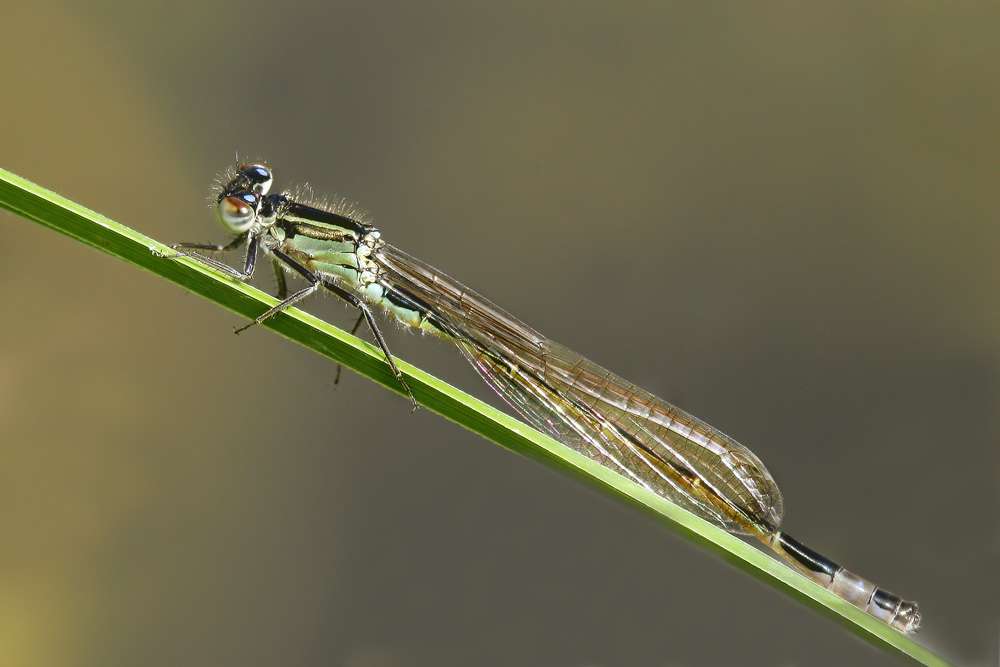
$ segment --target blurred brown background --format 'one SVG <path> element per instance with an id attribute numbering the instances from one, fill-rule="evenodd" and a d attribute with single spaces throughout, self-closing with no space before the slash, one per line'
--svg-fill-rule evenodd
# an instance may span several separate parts
<path id="1" fill-rule="evenodd" d="M 268 159 L 280 186 L 308 182 L 320 193 L 346 195 L 369 208 L 387 240 L 455 276 L 550 336 L 731 433 L 761 456 L 785 492 L 787 530 L 868 578 L 922 605 L 927 624 L 919 639 L 955 660 L 980 664 L 997 660 L 1000 308 L 1000 6 L 995 3 L 643 3 L 469 3 L 67 2 L 7 2 L 0 27 L 1 165 L 165 242 L 226 239 L 204 202 L 214 176 L 240 155 Z M 0 300 L 0 664 L 7 665 L 672 665 L 874 665 L 895 663 L 842 629 L 623 506 L 483 440 L 348 372 L 334 390 L 333 365 L 263 329 L 232 336 L 239 318 L 170 284 L 9 214 L 0 213 Z M 388 326 L 396 353 L 485 396 L 489 395 L 454 349 Z M 345 326 L 355 317 L 333 299 L 314 299 L 306 309 Z"/>

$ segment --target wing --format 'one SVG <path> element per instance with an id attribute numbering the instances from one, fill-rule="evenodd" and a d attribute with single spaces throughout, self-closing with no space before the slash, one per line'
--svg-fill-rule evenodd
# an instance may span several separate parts
<path id="1" fill-rule="evenodd" d="M 730 532 L 758 536 L 774 533 L 781 521 L 782 499 L 776 484 L 760 460 L 753 453 L 718 430 L 539 334 L 522 322 L 439 271 L 387 244 L 375 251 L 373 258 L 383 269 L 385 288 L 414 295 L 427 304 L 436 322 L 498 394 L 535 427 L 578 452 Z"/>

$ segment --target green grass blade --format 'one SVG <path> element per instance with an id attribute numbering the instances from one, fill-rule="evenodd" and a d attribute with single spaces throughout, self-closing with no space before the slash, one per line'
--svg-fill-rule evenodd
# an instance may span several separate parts
<path id="1" fill-rule="evenodd" d="M 895 631 L 752 546 L 698 518 L 473 397 L 404 362 L 397 362 L 416 398 L 424 406 L 514 452 L 542 462 L 604 490 L 608 494 L 653 514 L 676 532 L 716 554 L 759 579 L 830 616 L 873 645 L 931 667 L 949 664 L 908 636 Z M 188 258 L 168 259 L 156 254 L 172 252 L 166 246 L 0 168 L 0 206 L 15 213 L 160 276 L 248 318 L 254 318 L 278 302 L 270 296 Z M 293 307 L 263 325 L 402 394 L 402 390 L 379 351 L 371 345 Z"/>

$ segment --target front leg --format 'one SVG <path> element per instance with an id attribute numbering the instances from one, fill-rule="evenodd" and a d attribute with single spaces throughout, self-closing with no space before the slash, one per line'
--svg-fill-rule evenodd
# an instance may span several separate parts
<path id="1" fill-rule="evenodd" d="M 248 280 L 252 277 L 256 263 L 258 247 L 258 242 L 256 238 L 250 238 L 247 248 L 243 270 L 241 271 L 225 263 L 194 251 L 195 250 L 206 250 L 214 252 L 229 252 L 238 249 L 248 238 L 247 233 L 239 236 L 230 243 L 224 246 L 218 245 L 187 243 L 179 243 L 168 246 L 174 249 L 188 249 L 184 251 L 165 257 L 174 258 L 188 256 L 219 270 L 234 278 L 244 281 Z"/>
<path id="2" fill-rule="evenodd" d="M 238 236 L 226 245 L 187 243 L 182 243 L 170 244 L 169 248 L 176 249 L 184 248 L 198 250 L 204 250 L 216 252 L 229 252 L 238 249 L 246 240 L 248 235 L 245 233 Z M 191 253 L 178 253 L 171 255 L 165 255 L 165 257 L 175 257 L 186 256 Z"/>

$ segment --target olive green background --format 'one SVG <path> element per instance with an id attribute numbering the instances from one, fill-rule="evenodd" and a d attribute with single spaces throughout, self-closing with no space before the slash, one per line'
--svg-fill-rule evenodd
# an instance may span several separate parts
<path id="1" fill-rule="evenodd" d="M 994 664 L 997 658 L 1000 311 L 1000 6 L 995 3 L 577 3 L 63 2 L 8 2 L 0 26 L 0 165 L 165 242 L 226 240 L 206 203 L 213 178 L 239 156 L 268 159 L 280 187 L 309 182 L 319 195 L 344 195 L 368 208 L 388 241 L 453 275 L 550 336 L 735 436 L 763 459 L 784 491 L 788 532 L 924 609 L 922 641 L 961 663 Z M 332 388 L 333 365 L 263 329 L 232 336 L 241 319 L 162 281 L 5 212 L 0 215 L 0 664 L 7 665 L 668 665 L 878 665 L 895 663 L 832 622 L 694 547 L 648 518 L 464 431 L 349 372 Z M 448 345 L 386 326 L 396 353 L 486 398 L 490 392 Z M 355 317 L 332 298 L 315 298 L 305 308 L 346 327 Z"/>

